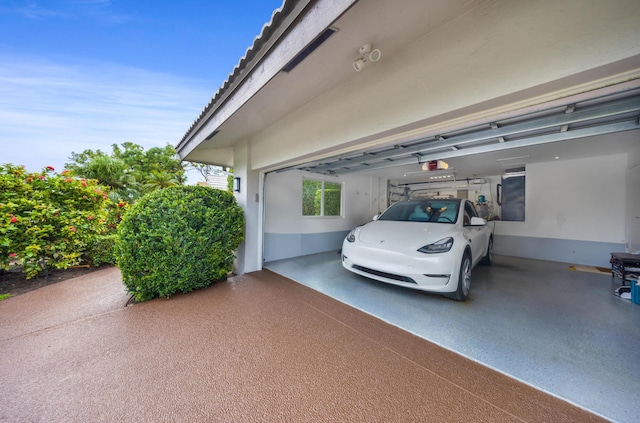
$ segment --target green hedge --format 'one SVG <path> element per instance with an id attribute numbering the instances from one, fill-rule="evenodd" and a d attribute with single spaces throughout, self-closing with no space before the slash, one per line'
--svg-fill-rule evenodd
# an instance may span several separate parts
<path id="1" fill-rule="evenodd" d="M 324 188 L 324 212 L 323 216 L 341 216 L 341 189 L 328 189 Z M 322 190 L 318 190 L 315 194 L 314 205 L 316 211 L 316 215 L 321 215 Z"/>
<path id="2" fill-rule="evenodd" d="M 317 201 L 318 195 L 321 195 L 322 189 L 322 181 L 307 180 L 303 180 L 303 216 L 319 216 L 321 213 L 320 203 Z"/>
<path id="3" fill-rule="evenodd" d="M 231 193 L 201 186 L 179 186 L 153 192 L 139 199 L 125 214 L 119 227 L 115 247 L 116 262 L 122 273 L 123 281 L 127 289 L 139 301 L 160 297 L 167 297 L 178 292 L 186 292 L 205 287 L 218 280 L 224 280 L 232 269 L 235 251 L 244 238 L 244 213 Z"/>
<path id="4" fill-rule="evenodd" d="M 324 202 L 325 200 L 324 209 L 324 216 L 341 216 L 341 189 L 329 189 L 325 188 L 324 193 Z"/>
<path id="5" fill-rule="evenodd" d="M 116 234 L 109 234 L 107 235 L 99 235 L 90 241 L 87 251 L 85 252 L 86 260 L 93 266 L 97 267 L 103 264 L 114 264 L 116 263 L 114 251 L 114 247 L 116 239 Z"/>

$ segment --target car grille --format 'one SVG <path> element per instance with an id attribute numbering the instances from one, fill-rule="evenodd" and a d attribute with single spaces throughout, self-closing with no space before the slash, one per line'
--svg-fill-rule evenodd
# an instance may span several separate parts
<path id="1" fill-rule="evenodd" d="M 417 284 L 416 281 L 409 277 L 398 275 L 392 274 L 371 269 L 362 266 L 356 265 L 351 266 L 357 270 L 370 274 L 381 277 L 398 281 Z"/>

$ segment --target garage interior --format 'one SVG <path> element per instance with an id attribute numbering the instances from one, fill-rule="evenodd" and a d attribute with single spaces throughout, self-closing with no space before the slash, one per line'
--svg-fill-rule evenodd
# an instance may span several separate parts
<path id="1" fill-rule="evenodd" d="M 639 148 L 640 95 L 638 89 L 626 85 L 602 96 L 582 101 L 567 99 L 561 104 L 464 129 L 458 129 L 408 144 L 333 156 L 268 173 L 265 177 L 264 267 L 430 341 L 617 422 L 636 421 L 638 410 L 636 394 L 640 389 L 640 362 L 632 359 L 640 350 L 640 326 L 628 323 L 640 321 L 640 307 L 614 294 L 622 281 L 610 276 L 610 252 L 626 250 L 625 242 L 598 243 L 583 254 L 578 251 L 590 242 L 576 240 L 548 241 L 547 248 L 518 249 L 502 225 L 524 225 L 523 221 L 496 221 L 494 266 L 474 268 L 470 300 L 460 305 L 436 294 L 426 294 L 364 278 L 342 269 L 339 247 L 348 230 L 339 230 L 346 219 L 354 226 L 363 224 L 397 200 L 427 196 L 469 197 L 489 220 L 502 214 L 497 202 L 498 186 L 512 169 L 526 179 L 526 202 L 541 203 L 541 207 L 577 220 L 586 213 L 590 220 L 615 216 L 618 228 L 625 219 L 623 203 L 630 202 L 637 208 L 638 185 L 630 180 L 638 177 L 639 169 L 627 169 L 627 156 Z M 301 217 L 301 184 L 306 179 L 340 182 L 344 188 L 342 217 Z M 617 181 L 615 166 L 629 182 L 625 192 L 635 196 L 635 201 L 602 191 L 595 196 L 593 186 L 605 174 Z M 423 170 L 424 163 L 446 161 L 448 169 Z M 502 149 L 503 137 L 523 147 Z M 606 240 L 603 227 L 585 229 Z M 557 179 L 540 183 L 534 179 L 547 173 Z M 537 208 L 527 203 L 525 221 L 536 219 L 528 215 Z M 567 200 L 544 205 L 547 197 Z M 620 202 L 614 207 L 605 205 L 612 201 Z"/>
<path id="2" fill-rule="evenodd" d="M 640 307 L 616 295 L 621 280 L 611 276 L 610 252 L 626 251 L 640 203 L 640 166 L 630 167 L 629 162 L 640 146 L 640 90 L 635 82 L 555 102 L 463 128 L 456 128 L 407 143 L 331 156 L 265 173 L 264 248 L 265 267 L 400 328 L 617 422 L 635 422 L 639 408 L 636 393 L 640 391 L 640 361 L 631 359 L 640 352 L 640 325 L 629 325 L 640 320 Z M 471 299 L 462 305 L 437 295 L 426 294 L 364 278 L 342 269 L 339 248 L 346 233 L 345 222 L 352 226 L 363 224 L 397 200 L 432 196 L 464 197 L 474 201 L 481 215 L 488 219 L 501 219 L 502 208 L 498 203 L 499 186 L 512 171 L 525 180 L 525 214 L 520 221 L 496 220 L 493 267 L 476 266 L 472 275 Z M 341 217 L 302 217 L 302 182 L 307 179 L 342 183 L 344 204 Z M 509 228 L 548 218 L 560 222 L 560 216 L 577 221 L 577 226 L 556 224 L 543 241 L 529 246 L 526 232 L 545 235 L 542 226 L 513 233 Z M 445 162 L 448 168 L 428 170 L 428 163 Z M 622 192 L 606 188 L 621 181 L 628 186 Z"/>
<path id="3" fill-rule="evenodd" d="M 379 282 L 356 275 L 342 268 L 338 252 L 334 251 L 267 263 L 267 268 L 404 330 L 614 421 L 623 422 L 636 422 L 640 367 L 637 360 L 640 335 L 639 325 L 629 324 L 640 320 L 640 307 L 613 295 L 615 287 L 609 275 L 569 270 L 569 264 L 496 255 L 492 267 L 478 266 L 473 271 L 470 299 L 464 303 L 457 303 L 438 295 L 425 293 Z"/>
<path id="4" fill-rule="evenodd" d="M 610 268 L 610 252 L 640 252 L 640 25 L 640 3 L 633 0 L 542 0 L 534 2 L 501 0 L 366 0 L 286 0 L 176 147 L 181 159 L 232 167 L 237 184 L 236 197 L 246 214 L 246 240 L 238 250 L 237 271 L 241 273 L 270 269 L 384 320 L 615 421 L 632 422 L 640 415 L 640 362 L 637 358 L 640 342 L 640 307 L 613 294 L 621 282 L 608 272 L 572 270 Z M 392 202 L 411 196 L 463 196 L 475 202 L 482 215 L 495 220 L 495 265 L 473 270 L 470 300 L 462 303 L 369 280 L 343 270 L 337 253 L 348 230 L 369 221 Z M 304 181 L 341 187 L 339 215 L 303 215 Z M 521 181 L 519 194 L 510 199 L 511 181 Z"/>

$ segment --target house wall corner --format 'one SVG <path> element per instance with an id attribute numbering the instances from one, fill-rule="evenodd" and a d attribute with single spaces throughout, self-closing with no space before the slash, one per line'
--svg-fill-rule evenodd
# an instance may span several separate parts
<path id="1" fill-rule="evenodd" d="M 262 241 L 261 216 L 262 202 L 260 178 L 260 172 L 251 170 L 250 155 L 250 145 L 248 141 L 241 141 L 234 146 L 234 178 L 240 178 L 240 190 L 233 193 L 236 199 L 244 211 L 245 219 L 245 239 L 236 252 L 237 257 L 234 263 L 234 273 L 239 274 L 262 270 Z"/>

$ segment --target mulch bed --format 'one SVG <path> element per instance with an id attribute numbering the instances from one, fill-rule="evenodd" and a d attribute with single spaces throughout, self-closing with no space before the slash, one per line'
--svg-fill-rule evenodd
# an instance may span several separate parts
<path id="1" fill-rule="evenodd" d="M 45 276 L 44 272 L 36 277 L 27 280 L 24 275 L 20 266 L 14 266 L 8 271 L 0 270 L 0 294 L 11 294 L 11 296 L 17 296 L 33 290 L 69 279 L 77 277 L 112 266 L 106 265 L 96 267 L 78 267 L 66 269 L 48 269 L 49 278 Z"/>

